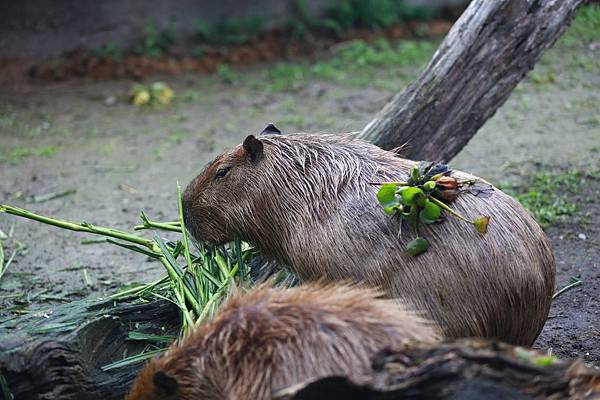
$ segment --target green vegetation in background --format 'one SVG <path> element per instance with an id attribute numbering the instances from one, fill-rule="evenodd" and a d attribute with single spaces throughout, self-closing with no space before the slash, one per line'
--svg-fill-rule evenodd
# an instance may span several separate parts
<path id="1" fill-rule="evenodd" d="M 240 80 L 240 75 L 228 66 L 229 65 L 223 64 L 219 64 L 216 70 L 217 77 L 218 76 L 224 83 L 231 84 L 232 84 Z"/>
<path id="2" fill-rule="evenodd" d="M 8 149 L 2 149 L 0 152 L 0 163 L 3 162 L 17 163 L 18 162 L 25 158 L 33 156 L 44 157 L 51 157 L 55 155 L 60 149 L 56 146 L 27 147 L 20 146 L 16 146 Z"/>
<path id="3" fill-rule="evenodd" d="M 295 4 L 297 16 L 289 19 L 284 29 L 290 29 L 295 37 L 303 37 L 310 32 L 322 31 L 331 32 L 338 35 L 352 28 L 363 27 L 372 29 L 385 28 L 405 21 L 426 20 L 434 18 L 437 14 L 435 9 L 428 7 L 407 5 L 401 0 L 346 0 L 327 9 L 323 17 L 314 17 L 310 15 L 305 0 L 296 0 Z M 213 25 L 199 18 L 193 23 L 196 34 L 195 38 L 201 43 L 234 45 L 247 43 L 268 27 L 268 19 L 262 16 L 254 15 L 248 16 L 226 18 Z M 164 54 L 175 41 L 174 32 L 170 29 L 159 30 L 153 23 L 148 23 L 144 28 L 144 37 L 141 43 L 132 50 L 136 54 L 151 57 L 158 57 Z M 113 43 L 110 42 L 95 49 L 94 54 L 99 57 L 120 61 L 124 52 Z M 202 56 L 201 49 L 196 48 L 191 51 L 196 56 Z"/>
<path id="4" fill-rule="evenodd" d="M 225 19 L 214 25 L 211 25 L 202 20 L 196 20 L 194 24 L 196 32 L 196 38 L 202 42 L 208 43 L 225 44 L 242 44 L 246 43 L 255 37 L 259 32 L 264 30 L 267 23 L 267 18 L 259 16 L 245 16 Z"/>
<path id="5" fill-rule="evenodd" d="M 305 0 L 296 0 L 295 4 L 298 17 L 291 19 L 288 23 L 295 37 L 302 37 L 309 32 L 321 30 L 330 31 L 338 35 L 352 28 L 363 27 L 374 29 L 379 28 L 386 28 L 405 21 L 414 20 L 428 20 L 434 18 L 437 14 L 435 9 L 428 7 L 407 5 L 403 0 L 346 0 L 327 9 L 323 17 L 311 17 Z"/>
<path id="6" fill-rule="evenodd" d="M 279 63 L 269 73 L 266 85 L 268 90 L 277 92 L 300 89 L 310 82 L 316 80 L 330 81 L 351 86 L 373 86 L 387 88 L 391 82 L 385 78 L 382 66 L 422 66 L 432 57 L 437 43 L 429 41 L 401 41 L 393 44 L 382 38 L 370 44 L 358 39 L 344 47 L 332 58 L 314 63 Z M 581 8 L 566 36 L 579 44 L 583 41 L 600 40 L 600 6 L 590 5 Z M 399 11 L 403 7 L 400 3 L 386 6 L 387 1 L 354 0 L 338 5 L 340 16 L 347 3 L 362 3 L 356 7 L 370 7 L 368 13 L 363 13 L 361 18 L 365 18 L 376 10 L 386 10 L 386 7 L 396 7 Z M 529 79 L 536 85 L 550 84 L 556 82 L 556 73 L 552 71 L 542 73 L 533 71 Z M 377 18 L 361 19 L 349 17 L 348 21 L 366 26 L 385 26 L 385 20 L 377 22 Z M 398 20 L 415 18 L 415 14 L 396 14 Z M 300 0 L 301 16 L 307 17 L 307 11 Z M 396 81 L 393 89 L 398 86 Z"/>
<path id="7" fill-rule="evenodd" d="M 532 175 L 521 185 L 503 187 L 504 191 L 513 196 L 526 208 L 530 211 L 538 223 L 544 228 L 566 220 L 566 217 L 572 216 L 577 213 L 580 209 L 576 196 L 581 189 L 586 179 L 593 178 L 594 174 L 590 172 L 572 171 L 565 172 L 539 172 Z"/>
<path id="8" fill-rule="evenodd" d="M 122 59 L 122 51 L 118 48 L 116 44 L 112 42 L 110 42 L 102 46 L 97 47 L 94 51 L 94 54 L 98 57 L 104 59 L 109 59 L 116 62 L 120 62 Z"/>
<path id="9" fill-rule="evenodd" d="M 14 127 L 16 122 L 16 114 L 9 108 L 1 110 L 0 111 L 0 129 L 10 129 Z"/>
<path id="10" fill-rule="evenodd" d="M 590 4 L 581 7 L 576 16 L 573 22 L 563 38 L 562 42 L 568 45 L 580 45 L 582 41 L 589 43 L 590 42 L 600 41 L 600 5 Z"/>
<path id="11" fill-rule="evenodd" d="M 141 44 L 134 48 L 134 52 L 135 54 L 151 57 L 158 57 L 168 50 L 168 48 L 175 42 L 174 34 L 171 29 L 167 29 L 159 30 L 154 24 L 148 23 L 144 28 L 144 32 L 145 36 Z"/>
<path id="12" fill-rule="evenodd" d="M 412 66 L 419 67 L 425 64 L 431 57 L 435 50 L 435 43 L 426 41 L 403 41 L 393 44 L 383 38 L 371 44 L 358 40 L 353 41 L 343 48 L 332 58 L 314 63 L 300 63 L 296 64 L 288 63 L 281 63 L 272 68 L 268 77 L 267 90 L 274 91 L 297 90 L 311 81 L 316 80 L 332 81 L 337 83 L 354 86 L 368 86 L 373 84 L 375 79 L 382 75 L 382 66 Z"/>

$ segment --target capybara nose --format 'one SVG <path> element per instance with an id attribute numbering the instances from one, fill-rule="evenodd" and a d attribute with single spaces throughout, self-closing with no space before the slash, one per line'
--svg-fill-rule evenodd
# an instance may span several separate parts
<path id="1" fill-rule="evenodd" d="M 194 197 L 191 190 L 189 185 L 182 195 L 182 210 L 184 223 L 188 231 L 192 232 L 193 220 L 193 213 Z"/>

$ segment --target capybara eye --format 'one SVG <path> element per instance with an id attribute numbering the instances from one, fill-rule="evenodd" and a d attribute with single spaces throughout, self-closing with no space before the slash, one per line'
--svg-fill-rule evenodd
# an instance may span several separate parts
<path id="1" fill-rule="evenodd" d="M 215 172 L 214 180 L 217 180 L 222 178 L 228 173 L 231 168 L 232 167 L 225 167 L 218 169 L 216 173 Z"/>

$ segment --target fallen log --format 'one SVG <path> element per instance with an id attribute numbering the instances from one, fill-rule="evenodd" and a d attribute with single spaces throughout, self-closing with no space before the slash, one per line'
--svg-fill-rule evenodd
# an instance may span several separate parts
<path id="1" fill-rule="evenodd" d="M 5 378 L 7 389 L 15 399 L 59 399 L 63 400 L 121 399 L 142 364 L 132 364 L 125 367 L 105 370 L 105 366 L 129 356 L 140 354 L 151 343 L 143 340 L 128 340 L 128 334 L 132 331 L 158 335 L 177 335 L 180 327 L 179 312 L 174 305 L 166 301 L 155 301 L 148 303 L 122 303 L 110 301 L 80 301 L 52 307 L 47 310 L 23 316 L 0 324 L 0 374 Z"/>
<path id="2" fill-rule="evenodd" d="M 426 399 L 430 400 L 447 399 L 474 400 L 595 399 L 600 399 L 600 371 L 586 368 L 581 360 L 566 362 L 557 360 L 539 353 L 497 342 L 470 339 L 433 346 L 419 345 L 410 345 L 394 351 L 387 350 L 375 356 L 371 374 L 360 378 L 330 377 L 303 383 L 281 391 L 278 395 L 278 400 L 323 400 L 337 398 L 360 400 Z"/>
<path id="3" fill-rule="evenodd" d="M 143 363 L 129 364 L 120 368 L 103 368 L 128 356 L 139 354 L 148 347 L 148 342 L 128 340 L 128 333 L 134 331 L 161 335 L 178 333 L 180 323 L 176 307 L 164 300 L 147 303 L 115 303 L 111 301 L 80 301 L 59 306 L 50 311 L 24 317 L 16 326 L 9 321 L 0 324 L 0 372 L 5 378 L 15 400 L 24 399 L 122 399 Z M 435 345 L 411 344 L 395 351 L 385 350 L 374 356 L 372 374 L 358 378 L 332 377 L 301 383 L 278 393 L 276 397 L 281 400 L 325 400 L 333 398 L 356 399 L 480 399 L 484 400 L 585 399 L 600 399 L 600 371 L 586 368 L 580 360 L 560 361 L 540 353 L 498 342 L 470 339 Z"/>

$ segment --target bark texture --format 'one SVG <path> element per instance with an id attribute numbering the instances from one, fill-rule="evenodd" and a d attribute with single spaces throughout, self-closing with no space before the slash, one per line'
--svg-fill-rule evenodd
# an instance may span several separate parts
<path id="1" fill-rule="evenodd" d="M 140 304 L 80 301 L 60 306 L 34 314 L 20 317 L 17 326 L 8 321 L 0 325 L 0 374 L 7 380 L 7 388 L 15 399 L 107 400 L 122 399 L 142 363 L 103 371 L 103 366 L 140 353 L 152 343 L 147 341 L 128 340 L 128 333 L 134 331 L 163 335 L 170 333 L 177 336 L 179 325 L 178 311 L 174 305 L 165 301 Z M 0 399 L 3 394 L 0 387 Z"/>
<path id="2" fill-rule="evenodd" d="M 371 375 L 351 380 L 345 377 L 331 377 L 297 385 L 280 392 L 278 400 L 323 400 L 337 398 L 360 400 L 407 400 L 426 399 L 479 400 L 596 399 L 600 398 L 600 371 L 586 368 L 581 361 L 567 362 L 556 362 L 551 365 L 543 366 L 544 355 L 500 343 L 475 340 L 465 340 L 434 346 L 410 346 L 394 351 L 383 352 L 374 358 Z"/>
<path id="3" fill-rule="evenodd" d="M 447 162 L 461 150 L 478 130 L 508 98 L 513 89 L 534 66 L 544 52 L 564 33 L 577 9 L 585 0 L 473 0 L 448 34 L 419 78 L 405 90 L 394 97 L 363 130 L 359 137 L 388 150 L 407 145 L 402 152 L 403 157 L 420 160 L 424 159 Z"/>

